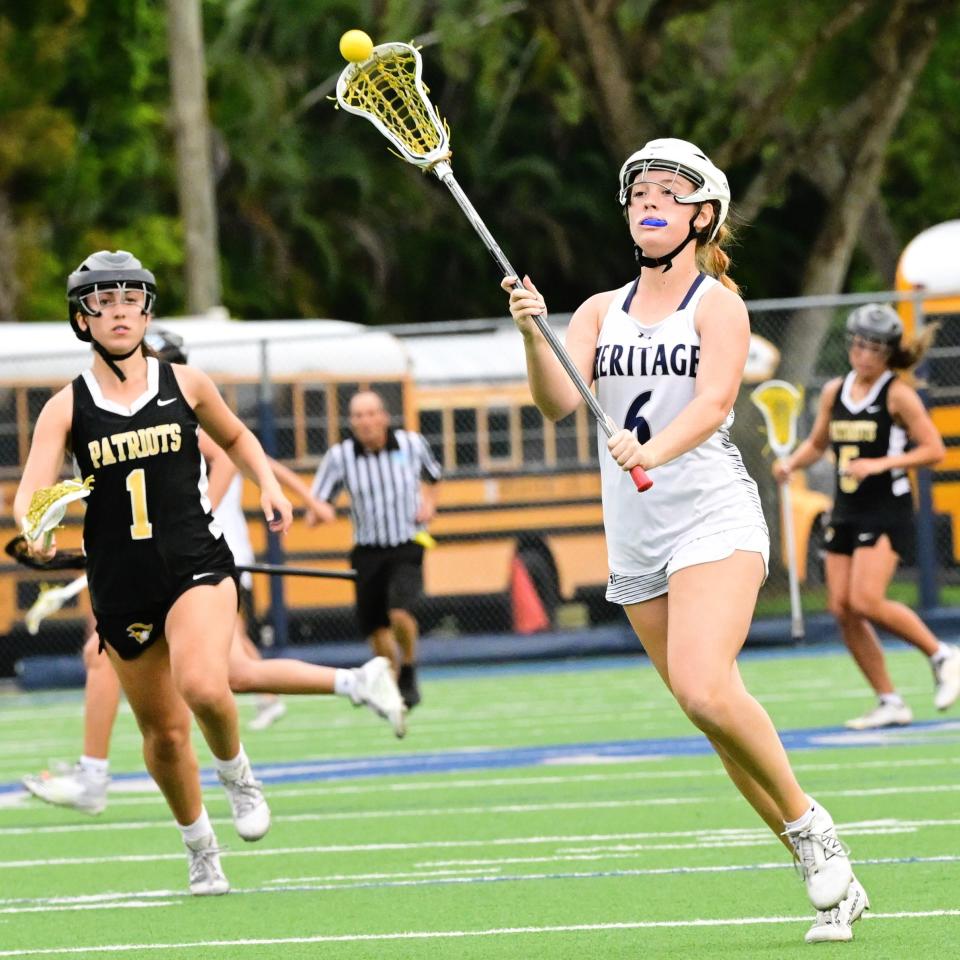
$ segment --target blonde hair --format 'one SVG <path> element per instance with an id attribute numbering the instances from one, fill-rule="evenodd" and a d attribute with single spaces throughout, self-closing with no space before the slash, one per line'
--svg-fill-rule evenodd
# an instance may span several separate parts
<path id="1" fill-rule="evenodd" d="M 696 260 L 698 268 L 713 277 L 730 290 L 739 294 L 740 289 L 737 283 L 729 276 L 727 272 L 732 262 L 731 258 L 722 247 L 734 241 L 733 229 L 722 223 L 713 239 L 707 242 L 698 239 L 696 246 Z M 711 204 L 716 218 L 716 206 Z M 704 232 L 710 231 L 708 226 Z"/>

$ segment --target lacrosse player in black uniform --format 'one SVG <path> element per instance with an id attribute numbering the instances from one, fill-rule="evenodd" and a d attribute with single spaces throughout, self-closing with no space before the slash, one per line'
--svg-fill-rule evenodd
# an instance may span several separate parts
<path id="1" fill-rule="evenodd" d="M 868 304 L 853 310 L 847 321 L 851 371 L 823 388 L 816 420 L 808 438 L 773 468 L 778 481 L 784 482 L 794 469 L 815 463 L 831 445 L 837 465 L 835 500 L 826 542 L 826 574 L 829 605 L 838 622 L 845 643 L 879 700 L 876 706 L 863 715 L 846 722 L 853 730 L 910 724 L 914 714 L 893 685 L 873 623 L 916 647 L 930 659 L 935 685 L 934 706 L 943 711 L 960 697 L 960 648 L 940 642 L 912 609 L 885 596 L 898 562 L 913 538 L 914 514 L 907 468 L 933 465 L 944 457 L 944 444 L 914 387 L 896 373 L 910 370 L 921 360 L 934 331 L 929 329 L 912 343 L 902 342 L 903 326 L 897 313 L 888 305 Z"/>
<path id="2" fill-rule="evenodd" d="M 212 381 L 197 368 L 170 365 L 148 355 L 142 343 L 154 308 L 156 280 L 130 253 L 101 251 L 89 256 L 67 280 L 69 321 L 79 339 L 93 343 L 93 365 L 49 400 L 40 413 L 13 510 L 20 524 L 34 492 L 59 480 L 65 453 L 72 453 L 82 477 L 94 477 L 84 523 L 84 544 L 92 605 L 100 638 L 106 646 L 143 735 L 145 764 L 167 799 L 189 852 L 191 893 L 220 895 L 230 889 L 219 862 L 215 836 L 202 802 L 198 766 L 190 740 L 191 710 L 214 756 L 219 779 L 227 791 L 237 832 L 247 841 L 261 838 L 270 826 L 270 812 L 240 742 L 236 704 L 228 684 L 228 657 L 237 611 L 237 576 L 232 555 L 213 516 L 206 494 L 206 470 L 197 445 L 200 426 L 260 487 L 262 508 L 272 530 L 286 532 L 293 515 L 257 439 L 227 407 Z M 56 549 L 37 542 L 32 551 L 47 560 Z"/>

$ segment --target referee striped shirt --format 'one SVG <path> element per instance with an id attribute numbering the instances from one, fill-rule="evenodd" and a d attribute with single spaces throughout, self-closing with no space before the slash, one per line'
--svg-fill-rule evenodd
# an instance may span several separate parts
<path id="1" fill-rule="evenodd" d="M 419 528 L 415 518 L 419 504 L 421 479 L 435 484 L 441 478 L 441 468 L 424 437 L 416 432 L 390 429 L 384 449 L 374 452 L 367 451 L 351 436 L 331 447 L 323 458 L 313 481 L 311 492 L 316 499 L 330 502 L 344 486 L 349 494 L 355 544 L 364 546 L 393 547 L 410 541 Z"/>

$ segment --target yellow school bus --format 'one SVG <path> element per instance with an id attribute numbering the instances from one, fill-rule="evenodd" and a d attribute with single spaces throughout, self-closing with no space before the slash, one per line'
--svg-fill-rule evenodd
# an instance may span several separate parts
<path id="1" fill-rule="evenodd" d="M 913 293 L 915 298 L 901 301 L 898 308 L 908 334 L 915 330 L 918 322 L 939 324 L 939 329 L 934 344 L 928 354 L 924 380 L 931 416 L 947 447 L 946 458 L 932 473 L 932 498 L 935 513 L 949 515 L 952 537 L 952 554 L 955 562 L 960 561 L 960 220 L 950 220 L 936 225 L 918 234 L 905 248 L 897 265 L 896 290 Z"/>
<path id="2" fill-rule="evenodd" d="M 557 424 L 544 419 L 533 403 L 527 385 L 522 345 L 511 324 L 499 319 L 457 325 L 387 330 L 330 320 L 239 322 L 218 318 L 155 321 L 183 336 L 190 361 L 213 376 L 229 405 L 256 431 L 270 451 L 309 482 L 324 452 L 344 435 L 349 397 L 359 388 L 374 388 L 382 394 L 396 424 L 423 432 L 444 467 L 438 514 L 429 530 L 438 544 L 425 555 L 423 625 L 469 632 L 517 627 L 511 596 L 519 559 L 536 592 L 541 626 L 555 622 L 559 611 L 581 621 L 597 621 L 617 611 L 603 600 L 607 571 L 600 502 L 596 424 L 584 407 Z M 0 532 L 6 540 L 15 533 L 9 508 L 37 414 L 48 397 L 90 363 L 89 347 L 74 338 L 67 324 L 0 324 L 5 351 L 0 363 Z M 349 582 L 288 577 L 281 589 L 295 643 L 355 634 L 351 610 L 354 590 Z M 346 568 L 352 537 L 345 500 L 334 524 L 308 529 L 300 513 L 282 544 L 283 558 L 288 564 Z M 51 575 L 0 565 L 0 636 L 14 631 L 35 597 L 39 582 Z M 257 559 L 267 559 L 268 537 L 259 514 L 257 490 L 247 483 L 243 502 Z M 778 359 L 774 347 L 754 337 L 746 378 L 752 383 L 772 375 Z M 254 577 L 255 612 L 264 619 L 278 596 L 266 577 Z M 82 507 L 72 508 L 57 541 L 66 547 L 79 547 Z M 77 606 L 57 613 L 59 619 L 78 618 Z M 569 316 L 552 320 L 561 336 Z"/>

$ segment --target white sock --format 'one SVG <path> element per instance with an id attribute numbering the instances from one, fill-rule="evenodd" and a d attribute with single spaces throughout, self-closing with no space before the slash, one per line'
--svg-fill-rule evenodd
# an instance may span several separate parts
<path id="1" fill-rule="evenodd" d="M 258 710 L 262 710 L 270 706 L 279 699 L 276 694 L 257 694 L 255 697 L 255 703 Z"/>
<path id="2" fill-rule="evenodd" d="M 879 695 L 880 703 L 884 705 L 903 706 L 904 702 L 902 697 L 898 692 L 894 691 L 893 692 Z"/>
<path id="3" fill-rule="evenodd" d="M 784 821 L 785 831 L 791 831 L 800 830 L 808 826 L 814 817 L 817 807 L 815 802 L 811 800 L 811 804 L 807 811 L 804 812 L 801 817 L 794 821 Z"/>
<path id="4" fill-rule="evenodd" d="M 194 823 L 187 825 L 177 824 L 185 843 L 193 843 L 202 839 L 209 835 L 213 832 L 211 823 L 206 808 L 202 806 L 200 815 Z"/>
<path id="5" fill-rule="evenodd" d="M 80 771 L 100 777 L 107 777 L 109 768 L 109 760 L 82 755 L 79 760 Z"/>
<path id="6" fill-rule="evenodd" d="M 949 646 L 942 642 L 938 642 L 938 648 L 929 658 L 932 664 L 938 666 L 951 655 L 951 650 Z"/>
<path id="7" fill-rule="evenodd" d="M 356 679 L 352 670 L 348 669 L 339 668 L 335 670 L 334 685 L 334 694 L 348 697 L 352 696 L 356 686 Z"/>
<path id="8" fill-rule="evenodd" d="M 235 758 L 225 761 L 218 758 L 214 757 L 215 768 L 225 779 L 234 780 L 238 778 L 243 770 L 245 765 L 249 762 L 241 743 L 239 752 Z"/>

